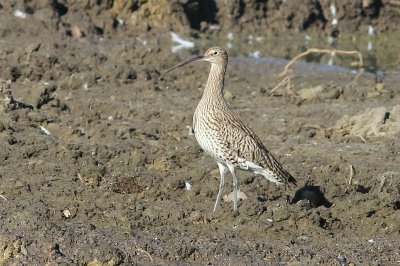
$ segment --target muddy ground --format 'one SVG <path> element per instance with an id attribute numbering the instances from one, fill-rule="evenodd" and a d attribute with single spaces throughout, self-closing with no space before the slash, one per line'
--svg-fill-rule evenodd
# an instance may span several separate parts
<path id="1" fill-rule="evenodd" d="M 0 265 L 59 265 L 204 264 L 289 264 L 377 264 L 392 265 L 400 262 L 400 158 L 399 125 L 400 117 L 398 76 L 389 75 L 378 77 L 367 72 L 355 80 L 356 74 L 348 71 L 324 72 L 300 63 L 290 75 L 290 85 L 273 89 L 282 79 L 277 76 L 286 62 L 231 56 L 226 78 L 226 97 L 233 110 L 256 132 L 273 153 L 298 180 L 298 187 L 286 190 L 267 182 L 264 178 L 239 172 L 239 189 L 248 196 L 234 213 L 231 202 L 223 202 L 219 212 L 212 212 L 219 182 L 216 164 L 202 152 L 188 129 L 197 103 L 201 97 L 208 70 L 208 65 L 196 65 L 174 71 L 163 81 L 158 80 L 161 71 L 193 53 L 203 53 L 204 49 L 183 50 L 172 55 L 169 32 L 115 27 L 111 23 L 99 28 L 93 20 L 113 22 L 112 6 L 103 5 L 78 9 L 70 6 L 65 14 L 62 7 L 44 1 L 28 2 L 23 6 L 2 4 L 0 20 L 0 79 Z M 323 192 L 326 202 L 297 201 L 294 194 L 305 187 Z M 18 8 L 27 13 L 25 18 L 15 17 L 12 12 Z M 72 24 L 80 19 L 89 27 Z M 231 192 L 231 184 L 227 182 L 225 194 Z M 191 184 L 191 190 L 186 190 L 186 183 Z M 91 10 L 82 16 L 82 10 Z"/>

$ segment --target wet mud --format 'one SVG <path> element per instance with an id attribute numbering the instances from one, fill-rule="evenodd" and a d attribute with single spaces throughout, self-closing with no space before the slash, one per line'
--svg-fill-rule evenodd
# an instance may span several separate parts
<path id="1" fill-rule="evenodd" d="M 285 61 L 272 62 L 231 56 L 227 72 L 225 96 L 231 107 L 258 135 L 271 151 L 298 180 L 298 188 L 286 189 L 267 182 L 264 178 L 243 172 L 238 173 L 241 198 L 238 211 L 234 212 L 228 196 L 218 212 L 211 212 L 218 191 L 219 177 L 217 166 L 199 147 L 190 131 L 194 109 L 202 94 L 209 67 L 205 64 L 198 64 L 175 70 L 162 81 L 158 79 L 162 71 L 193 53 L 204 53 L 203 49 L 183 50 L 175 54 L 171 52 L 170 33 L 115 27 L 111 24 L 117 4 L 91 5 L 82 9 L 64 4 L 54 5 L 38 1 L 36 6 L 1 5 L 0 32 L 0 265 L 38 264 L 57 265 L 207 264 L 224 265 L 277 264 L 395 264 L 400 262 L 400 141 L 399 79 L 390 75 L 378 78 L 369 72 L 357 77 L 351 71 L 325 72 L 296 65 L 290 76 L 290 84 L 276 88 Z M 27 13 L 25 18 L 17 18 L 12 12 L 19 8 Z M 232 190 L 228 175 L 224 196 Z M 87 11 L 87 16 L 81 16 L 82 10 Z"/>

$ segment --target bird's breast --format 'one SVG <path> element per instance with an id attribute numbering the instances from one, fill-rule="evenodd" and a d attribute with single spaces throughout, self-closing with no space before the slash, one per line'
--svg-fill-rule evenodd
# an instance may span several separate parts
<path id="1" fill-rule="evenodd" d="M 221 123 L 214 117 L 208 113 L 204 113 L 199 110 L 197 108 L 193 118 L 193 127 L 195 136 L 198 143 L 203 150 L 217 160 L 221 160 L 223 156 L 223 150 L 221 137 L 220 126 Z"/>

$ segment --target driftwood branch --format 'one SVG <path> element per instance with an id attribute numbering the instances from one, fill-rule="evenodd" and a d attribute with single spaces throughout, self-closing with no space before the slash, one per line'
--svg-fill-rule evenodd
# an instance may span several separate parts
<path id="1" fill-rule="evenodd" d="M 358 51 L 334 50 L 336 49 L 327 49 L 309 48 L 309 49 L 302 53 L 296 56 L 291 60 L 287 63 L 284 69 L 279 75 L 279 77 L 285 76 L 289 70 L 290 67 L 297 61 L 301 58 L 307 55 L 314 53 L 336 54 L 356 55 L 359 59 L 359 61 L 352 65 L 358 66 L 361 68 L 363 65 L 363 59 L 362 54 Z"/>

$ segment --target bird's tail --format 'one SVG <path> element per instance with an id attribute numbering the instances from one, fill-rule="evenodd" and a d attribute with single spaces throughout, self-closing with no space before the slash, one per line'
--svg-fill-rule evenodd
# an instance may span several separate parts
<path id="1" fill-rule="evenodd" d="M 295 178 L 287 171 L 285 170 L 278 160 L 276 160 L 269 152 L 265 154 L 265 159 L 264 163 L 266 164 L 265 167 L 271 170 L 276 176 L 280 183 L 282 183 L 286 186 L 291 185 L 297 186 L 297 182 Z"/>

